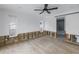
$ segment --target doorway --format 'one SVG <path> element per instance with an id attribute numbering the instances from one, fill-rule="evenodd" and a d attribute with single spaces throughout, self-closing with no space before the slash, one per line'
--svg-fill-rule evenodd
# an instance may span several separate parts
<path id="1" fill-rule="evenodd" d="M 57 37 L 62 38 L 64 38 L 65 34 L 65 21 L 64 17 L 60 18 L 57 18 L 57 22 L 56 20 L 57 24 Z"/>

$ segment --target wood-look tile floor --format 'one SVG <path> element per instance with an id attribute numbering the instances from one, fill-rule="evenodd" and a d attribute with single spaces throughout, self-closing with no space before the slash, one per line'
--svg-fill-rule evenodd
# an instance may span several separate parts
<path id="1" fill-rule="evenodd" d="M 40 38 L 34 39 L 32 39 L 28 41 L 22 42 L 15 44 L 10 45 L 0 48 L 0 54 L 64 54 L 65 53 L 66 54 L 79 53 L 79 46 L 67 43 L 63 42 L 62 40 L 57 38 L 58 39 L 51 38 L 53 37 L 45 36 Z"/>

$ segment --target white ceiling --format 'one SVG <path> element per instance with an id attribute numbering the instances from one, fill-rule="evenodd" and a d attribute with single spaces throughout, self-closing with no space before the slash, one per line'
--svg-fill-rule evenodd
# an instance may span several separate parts
<path id="1" fill-rule="evenodd" d="M 34 11 L 34 9 L 43 9 L 44 5 L 42 4 L 0 4 L 0 10 L 3 10 L 8 11 L 6 10 L 15 12 L 28 13 L 38 13 L 39 15 L 40 11 Z M 48 8 L 57 7 L 58 7 L 58 10 L 51 10 L 51 13 L 54 14 L 59 14 L 73 11 L 79 11 L 79 4 L 49 4 Z"/>

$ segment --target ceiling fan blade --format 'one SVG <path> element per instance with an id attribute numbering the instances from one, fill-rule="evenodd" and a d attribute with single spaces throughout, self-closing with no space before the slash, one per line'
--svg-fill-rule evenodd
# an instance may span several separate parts
<path id="1" fill-rule="evenodd" d="M 47 13 L 50 14 L 50 13 L 47 9 Z"/>
<path id="2" fill-rule="evenodd" d="M 39 14 L 41 14 L 45 11 L 43 11 Z"/>
<path id="3" fill-rule="evenodd" d="M 47 9 L 49 10 L 53 10 L 58 9 L 58 7 L 54 7 L 54 8 Z"/>
<path id="4" fill-rule="evenodd" d="M 34 9 L 34 11 L 43 11 L 40 9 Z"/>
<path id="5" fill-rule="evenodd" d="M 49 4 L 45 4 L 44 7 L 44 9 L 47 9 L 48 5 Z"/>

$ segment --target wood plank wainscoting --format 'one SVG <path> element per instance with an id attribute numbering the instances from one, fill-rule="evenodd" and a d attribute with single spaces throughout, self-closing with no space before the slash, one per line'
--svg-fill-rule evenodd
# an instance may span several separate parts
<path id="1" fill-rule="evenodd" d="M 47 31 L 39 32 L 41 31 L 37 31 L 33 32 L 29 32 L 25 33 L 20 33 L 15 37 L 9 37 L 9 35 L 1 36 L 0 37 L 0 47 L 6 46 L 6 45 L 18 43 L 23 41 L 27 41 L 33 39 L 39 38 L 47 35 L 54 38 L 59 38 L 56 36 L 58 36 L 56 32 Z M 79 43 L 76 42 L 76 39 L 74 39 L 75 35 L 71 34 L 65 34 L 64 40 L 65 42 L 74 44 L 79 45 Z"/>
<path id="2" fill-rule="evenodd" d="M 44 31 L 42 32 L 38 31 L 36 31 L 34 32 L 21 33 L 19 34 L 15 37 L 9 37 L 9 35 L 1 36 L 0 37 L 0 47 L 5 46 L 7 45 L 16 43 L 24 41 L 28 41 L 29 40 L 38 38 L 48 35 L 54 38 L 56 38 L 56 32 Z"/>
<path id="3" fill-rule="evenodd" d="M 77 45 L 79 45 L 79 42 L 77 42 L 77 39 L 74 34 L 65 34 L 65 42 Z"/>

